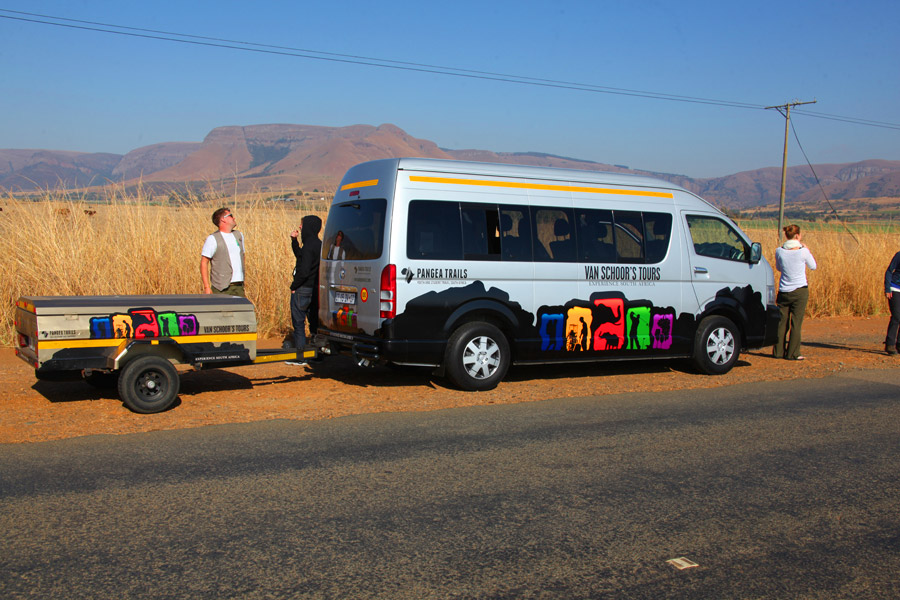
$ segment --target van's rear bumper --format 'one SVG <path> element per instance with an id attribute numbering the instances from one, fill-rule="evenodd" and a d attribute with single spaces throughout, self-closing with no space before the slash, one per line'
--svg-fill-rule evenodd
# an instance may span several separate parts
<path id="1" fill-rule="evenodd" d="M 333 331 L 320 327 L 313 343 L 324 354 L 339 354 L 350 355 L 358 362 L 367 361 L 372 363 L 381 362 L 391 362 L 401 364 L 439 366 L 443 355 L 445 342 L 435 341 L 396 340 Z"/>

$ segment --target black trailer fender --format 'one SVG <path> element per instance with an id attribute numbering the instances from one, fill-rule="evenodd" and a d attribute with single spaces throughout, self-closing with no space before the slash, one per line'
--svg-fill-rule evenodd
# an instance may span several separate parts
<path id="1" fill-rule="evenodd" d="M 150 355 L 165 359 L 175 363 L 186 363 L 191 361 L 177 341 L 167 338 L 157 338 L 155 339 L 130 339 L 120 349 L 114 358 L 110 367 L 114 370 L 120 370 L 129 362 L 140 356 Z"/>

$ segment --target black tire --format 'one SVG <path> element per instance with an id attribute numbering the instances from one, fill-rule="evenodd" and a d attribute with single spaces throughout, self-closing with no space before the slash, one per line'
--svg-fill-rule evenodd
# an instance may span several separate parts
<path id="1" fill-rule="evenodd" d="M 456 385 L 462 389 L 470 391 L 492 390 L 505 376 L 510 363 L 510 354 L 509 345 L 504 335 L 497 327 L 485 322 L 471 322 L 462 326 L 455 331 L 449 340 L 445 356 L 445 367 L 448 378 Z"/>
<path id="2" fill-rule="evenodd" d="M 118 383 L 118 391 L 120 399 L 128 408 L 137 413 L 148 414 L 160 412 L 170 408 L 175 401 L 178 393 L 180 383 L 178 373 L 174 366 L 168 360 L 155 356 L 142 356 L 129 361 L 122 370 Z"/>
<path id="3" fill-rule="evenodd" d="M 713 375 L 720 375 L 728 372 L 737 361 L 740 353 L 740 334 L 734 323 L 726 317 L 718 316 L 711 316 L 703 319 L 700 324 L 695 335 L 694 344 L 693 361 L 697 369 L 706 374 Z"/>
<path id="4" fill-rule="evenodd" d="M 108 390 L 117 389 L 119 379 L 120 375 L 120 371 L 105 372 L 97 371 L 93 371 L 91 374 L 83 376 L 83 380 L 90 385 L 95 388 L 103 390 Z"/>

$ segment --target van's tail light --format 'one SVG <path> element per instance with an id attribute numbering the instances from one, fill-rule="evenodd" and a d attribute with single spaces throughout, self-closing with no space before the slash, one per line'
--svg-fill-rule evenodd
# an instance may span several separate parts
<path id="1" fill-rule="evenodd" d="M 396 315 L 396 267 L 392 264 L 387 264 L 384 268 L 381 274 L 380 291 L 380 318 L 394 318 Z"/>

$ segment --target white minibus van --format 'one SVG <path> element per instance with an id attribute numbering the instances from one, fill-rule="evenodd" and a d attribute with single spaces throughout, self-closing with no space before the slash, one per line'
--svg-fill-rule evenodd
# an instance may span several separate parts
<path id="1" fill-rule="evenodd" d="M 685 189 L 657 179 L 623 174 L 430 159 L 403 158 L 371 161 L 352 167 L 342 179 L 330 209 L 324 233 L 319 285 L 320 323 L 316 344 L 324 353 L 350 353 L 362 366 L 379 362 L 434 367 L 463 390 L 490 390 L 502 380 L 510 365 L 690 357 L 701 372 L 720 375 L 735 366 L 741 350 L 774 344 L 778 319 L 772 267 L 761 257 L 761 248 L 715 207 Z"/>

